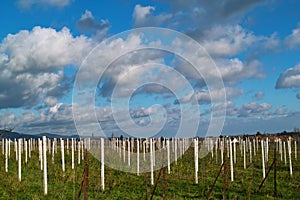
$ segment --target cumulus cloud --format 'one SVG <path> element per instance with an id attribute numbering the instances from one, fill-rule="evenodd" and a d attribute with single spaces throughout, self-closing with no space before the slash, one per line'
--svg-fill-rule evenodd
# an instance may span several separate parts
<path id="1" fill-rule="evenodd" d="M 70 4 L 71 2 L 71 0 L 18 0 L 18 4 L 21 8 L 26 9 L 32 8 L 31 7 L 36 5 L 45 6 L 49 6 L 61 8 L 66 6 Z"/>
<path id="2" fill-rule="evenodd" d="M 284 42 L 286 42 L 284 43 L 288 46 L 286 47 L 293 48 L 299 45 L 300 43 L 300 22 L 297 27 L 298 28 L 293 29 L 291 34 L 286 37 Z"/>
<path id="3" fill-rule="evenodd" d="M 267 114 L 267 113 L 271 108 L 273 106 L 267 103 L 262 103 L 260 104 L 256 102 L 249 102 L 251 103 L 247 103 L 240 107 L 237 111 L 239 117 L 247 117 L 259 114 L 259 115 L 263 114 Z"/>
<path id="4" fill-rule="evenodd" d="M 77 27 L 81 30 L 87 32 L 93 32 L 95 31 L 97 35 L 97 37 L 99 37 L 103 38 L 108 30 L 110 26 L 110 24 L 108 20 L 101 19 L 99 22 L 96 21 L 91 11 L 87 10 L 86 10 L 84 14 L 83 13 L 81 17 L 77 22 Z"/>
<path id="5" fill-rule="evenodd" d="M 139 4 L 137 4 L 134 9 L 132 16 L 133 16 L 134 24 L 135 27 L 150 26 L 157 26 L 162 24 L 171 19 L 172 15 L 170 14 L 165 14 L 153 15 L 153 11 L 155 11 L 155 7 L 153 6 L 142 6 Z"/>
<path id="6" fill-rule="evenodd" d="M 276 109 L 274 114 L 279 115 L 286 115 L 287 113 L 287 109 L 285 107 L 281 107 Z"/>
<path id="7" fill-rule="evenodd" d="M 212 1 L 208 2 L 204 0 L 194 0 L 190 1 L 178 0 L 180 1 L 163 0 L 170 5 L 171 9 L 171 13 L 169 13 L 173 15 L 173 20 L 170 26 L 178 28 L 180 27 L 184 27 L 184 30 L 194 37 L 198 37 L 198 34 L 202 32 L 202 30 L 208 29 L 217 24 L 227 24 L 230 22 L 238 22 L 244 15 L 246 13 L 254 7 L 263 2 L 262 0 L 257 0 L 253 1 L 249 0 L 241 2 L 235 0 L 231 0 L 225 1 L 221 3 L 218 1 Z M 212 12 L 215 15 L 211 15 Z"/>
<path id="8" fill-rule="evenodd" d="M 174 101 L 174 104 L 183 103 L 187 103 L 194 99 L 200 102 L 201 103 L 209 103 L 213 100 L 218 101 L 223 101 L 223 92 L 215 89 L 210 91 L 206 90 L 197 91 L 193 91 L 189 93 L 182 98 Z M 226 99 L 231 99 L 243 94 L 243 91 L 244 90 L 235 88 L 227 87 L 228 88 L 224 88 L 226 95 Z"/>
<path id="9" fill-rule="evenodd" d="M 239 25 L 227 25 L 225 26 L 216 26 L 210 29 L 205 30 L 203 33 L 204 37 L 199 40 L 201 43 L 211 56 L 231 56 L 241 52 L 247 49 L 251 45 L 252 45 L 262 39 L 253 35 L 252 33 L 245 30 Z"/>
<path id="10" fill-rule="evenodd" d="M 257 100 L 261 100 L 264 96 L 264 92 L 260 91 L 258 92 L 254 95 L 254 98 Z"/>
<path id="11" fill-rule="evenodd" d="M 297 64 L 295 67 L 287 69 L 287 70 L 280 74 L 279 78 L 277 80 L 275 88 L 277 89 L 286 88 L 299 88 L 300 86 L 300 64 Z"/>
<path id="12" fill-rule="evenodd" d="M 23 30 L 14 35 L 10 34 L 4 39 L 0 46 L 0 68 L 2 72 L 0 75 L 0 92 L 1 108 L 14 107 L 31 107 L 43 102 L 44 98 L 46 104 L 53 104 L 53 98 L 50 102 L 50 96 L 59 98 L 67 94 L 70 87 L 67 77 L 64 72 L 64 67 L 68 65 L 79 65 L 87 53 L 92 47 L 91 42 L 86 38 L 82 36 L 78 37 L 73 37 L 67 28 L 57 31 L 51 28 L 34 27 L 32 31 Z"/>

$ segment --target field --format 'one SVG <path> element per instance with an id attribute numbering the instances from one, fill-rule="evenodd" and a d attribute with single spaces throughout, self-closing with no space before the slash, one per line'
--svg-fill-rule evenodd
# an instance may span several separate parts
<path id="1" fill-rule="evenodd" d="M 224 194 L 227 199 L 300 199 L 300 156 L 299 151 L 300 147 L 298 142 L 297 161 L 294 156 L 294 148 L 292 152 L 293 174 L 291 178 L 289 168 L 289 162 L 285 163 L 281 161 L 279 151 L 276 151 L 276 191 L 274 191 L 274 167 L 272 168 L 260 190 L 258 189 L 263 180 L 262 175 L 262 164 L 261 147 L 254 157 L 253 154 L 253 161 L 249 164 L 249 150 L 247 153 L 247 166 L 244 170 L 244 160 L 238 145 L 236 150 L 237 157 L 237 161 L 234 165 L 234 182 L 230 181 L 230 164 L 229 159 L 224 152 L 225 168 L 220 171 L 221 163 L 220 156 L 220 150 L 218 150 L 218 157 L 209 155 L 199 160 L 199 183 L 195 185 L 194 150 L 192 145 L 178 161 L 171 164 L 171 172 L 169 175 L 166 169 L 162 170 L 158 170 L 154 172 L 154 185 L 150 185 L 150 173 L 143 173 L 139 175 L 124 172 L 105 167 L 105 188 L 102 192 L 101 183 L 101 163 L 87 152 L 85 160 L 78 164 L 77 159 L 77 152 L 75 152 L 75 168 L 71 170 L 71 150 L 65 151 L 66 171 L 62 172 L 61 159 L 61 152 L 59 149 L 55 155 L 55 163 L 51 164 L 51 154 L 47 153 L 48 179 L 48 194 L 44 197 L 43 172 L 40 168 L 38 147 L 31 151 L 31 158 L 25 164 L 24 160 L 24 152 L 22 155 L 22 180 L 18 182 L 18 164 L 15 157 L 14 149 L 12 147 L 8 168 L 8 172 L 5 172 L 5 155 L 0 152 L 0 176 L 1 180 L 0 189 L 0 199 L 77 199 L 80 191 L 80 185 L 83 179 L 84 167 L 88 168 L 88 195 L 89 199 L 151 199 L 196 199 L 222 199 Z M 266 164 L 266 174 L 272 163 L 274 156 L 274 142 L 270 142 L 269 149 L 269 158 Z M 83 199 L 84 195 L 84 187 L 83 187 L 80 198 Z M 221 175 L 217 178 L 219 170 Z M 215 179 L 215 186 L 213 187 Z"/>

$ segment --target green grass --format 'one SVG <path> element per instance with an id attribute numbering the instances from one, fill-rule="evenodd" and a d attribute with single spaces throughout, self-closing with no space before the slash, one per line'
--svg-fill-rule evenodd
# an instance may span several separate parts
<path id="1" fill-rule="evenodd" d="M 43 196 L 43 173 L 40 169 L 38 158 L 38 151 L 34 150 L 27 164 L 24 163 L 24 155 L 22 155 L 22 182 L 18 181 L 17 163 L 15 159 L 15 155 L 12 148 L 9 163 L 9 170 L 6 174 L 4 167 L 4 155 L 0 154 L 0 199 L 76 199 L 78 194 L 84 168 L 83 160 L 79 166 L 77 163 L 77 154 L 75 154 L 75 169 L 71 170 L 71 153 L 66 154 L 66 170 L 63 174 L 60 163 L 61 159 L 60 150 L 55 156 L 55 165 L 51 164 L 51 155 L 48 155 L 48 196 Z M 293 178 L 290 177 L 288 165 L 285 166 L 280 160 L 279 153 L 277 152 L 278 161 L 277 164 L 277 190 L 278 196 L 274 197 L 273 193 L 274 189 L 273 180 L 274 174 L 272 169 L 261 190 L 257 193 L 257 189 L 262 181 L 261 156 L 260 150 L 257 156 L 253 156 L 253 164 L 247 163 L 247 169 L 243 169 L 243 159 L 240 154 L 239 148 L 237 148 L 237 162 L 234 168 L 234 174 L 235 178 L 234 182 L 230 182 L 230 172 L 229 161 L 226 155 L 227 163 L 227 188 L 226 193 L 227 199 L 300 199 L 300 160 L 299 155 L 297 161 L 293 160 Z M 190 148 L 183 157 L 178 160 L 177 164 L 172 163 L 171 168 L 171 174 L 165 174 L 165 180 L 161 176 L 153 199 L 162 199 L 164 189 L 163 182 L 165 181 L 165 191 L 167 199 L 207 199 L 207 195 L 220 168 L 220 155 L 218 155 L 218 165 L 215 159 L 209 154 L 204 158 L 199 160 L 199 184 L 194 184 L 194 155 L 193 148 Z M 100 163 L 93 156 L 89 155 L 89 199 L 146 199 L 147 191 L 149 196 L 154 187 L 150 185 L 150 173 L 145 173 L 138 176 L 133 174 L 115 170 L 106 166 L 105 171 L 105 190 L 101 191 Z M 215 185 L 208 199 L 221 199 L 223 186 L 223 170 Z M 273 146 L 270 146 L 269 159 L 267 166 L 269 167 L 273 159 Z M 159 171 L 155 171 L 155 178 L 157 178 Z M 80 198 L 83 199 L 83 190 Z M 247 161 L 249 161 L 249 151 Z"/>

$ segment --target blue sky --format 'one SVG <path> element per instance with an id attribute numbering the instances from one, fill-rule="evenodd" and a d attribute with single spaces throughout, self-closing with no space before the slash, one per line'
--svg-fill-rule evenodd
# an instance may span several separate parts
<path id="1" fill-rule="evenodd" d="M 142 136 L 177 136 L 182 129 L 188 136 L 199 135 L 207 135 L 211 125 L 213 135 L 226 134 L 249 134 L 258 132 L 274 132 L 290 131 L 299 126 L 300 112 L 300 2 L 295 0 L 283 1 L 268 0 L 242 1 L 231 0 L 221 1 L 198 1 L 194 0 L 132 1 L 127 0 L 117 1 L 43 0 L 19 0 L 2 3 L 0 10 L 1 21 L 0 38 L 0 127 L 15 127 L 16 131 L 27 133 L 52 132 L 62 134 L 106 134 Z M 166 28 L 169 35 L 165 36 L 162 29 L 142 29 L 141 33 L 134 28 L 153 27 Z M 208 63 L 201 59 L 205 50 L 213 62 Z M 201 46 L 199 53 L 192 44 Z M 184 59 L 175 52 L 183 52 Z M 186 58 L 191 58 L 193 65 L 189 63 Z M 104 65 L 109 61 L 109 66 Z"/>

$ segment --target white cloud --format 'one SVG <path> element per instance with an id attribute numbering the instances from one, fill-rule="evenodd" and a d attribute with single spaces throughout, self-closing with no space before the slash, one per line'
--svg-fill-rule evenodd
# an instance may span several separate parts
<path id="1" fill-rule="evenodd" d="M 261 100 L 264 96 L 264 92 L 260 91 L 258 92 L 254 95 L 254 98 L 257 100 Z"/>
<path id="2" fill-rule="evenodd" d="M 277 80 L 275 88 L 277 89 L 286 88 L 291 88 L 295 87 L 296 88 L 300 88 L 300 64 L 297 64 L 295 67 L 287 69 L 287 70 L 280 74 L 279 78 Z"/>
<path id="3" fill-rule="evenodd" d="M 255 36 L 250 32 L 245 31 L 241 26 L 237 25 L 231 26 L 233 25 L 229 25 L 225 26 L 216 26 L 211 29 L 205 30 L 203 34 L 205 37 L 199 41 L 201 43 L 211 56 L 231 56 L 241 52 L 245 50 L 251 45 L 260 40 L 260 38 Z"/>
<path id="4" fill-rule="evenodd" d="M 135 7 L 132 15 L 134 20 L 134 25 L 135 27 L 148 26 L 156 26 L 160 25 L 169 20 L 172 16 L 171 14 L 165 14 L 153 15 L 153 11 L 155 11 L 155 7 L 153 6 L 142 6 L 139 4 L 138 3 Z"/>
<path id="5" fill-rule="evenodd" d="M 49 96 L 45 98 L 44 103 L 48 106 L 54 106 L 57 102 L 57 98 L 56 98 L 52 96 Z"/>
<path id="6" fill-rule="evenodd" d="M 280 47 L 281 42 L 279 38 L 278 37 L 277 33 L 273 33 L 270 37 L 265 37 L 264 39 L 265 41 L 263 45 L 263 48 L 269 51 L 278 51 L 280 50 L 279 46 Z"/>
<path id="7" fill-rule="evenodd" d="M 300 43 L 300 22 L 297 27 L 298 28 L 293 29 L 291 34 L 286 37 L 285 40 L 286 45 L 290 48 L 293 48 L 299 45 Z"/>
<path id="8" fill-rule="evenodd" d="M 215 102 L 219 101 L 223 101 L 223 93 L 221 90 L 223 89 L 214 89 L 214 90 L 207 91 L 209 90 L 194 91 L 190 92 L 187 94 L 182 98 L 174 102 L 175 104 L 180 103 L 185 103 L 189 102 L 193 99 L 203 103 L 210 103 L 213 99 Z M 224 88 L 227 100 L 230 99 L 237 97 L 242 94 L 243 94 L 243 91 L 244 90 L 235 88 L 227 87 L 228 88 Z"/>
<path id="9" fill-rule="evenodd" d="M 81 63 L 82 59 L 91 49 L 91 43 L 87 38 L 82 36 L 74 38 L 66 27 L 59 31 L 57 31 L 51 28 L 34 27 L 32 31 L 23 30 L 14 35 L 10 34 L 4 39 L 0 47 L 0 53 L 10 59 L 1 63 L 1 68 L 8 68 L 15 73 L 29 71 L 49 71 L 49 69 L 60 69 L 69 64 L 75 64 L 79 65 Z"/>
<path id="10" fill-rule="evenodd" d="M 110 24 L 108 20 L 101 19 L 100 21 L 95 20 L 95 19 L 91 11 L 87 10 L 86 10 L 84 14 L 83 13 L 81 17 L 77 22 L 77 27 L 81 30 L 85 32 L 89 32 L 93 33 L 98 41 L 100 41 L 106 37 L 107 35 L 107 31 L 109 30 L 110 26 Z"/>
<path id="11" fill-rule="evenodd" d="M 239 118 L 240 117 L 248 117 L 257 115 L 261 116 L 260 115 L 268 114 L 268 111 L 271 109 L 272 105 L 267 103 L 260 103 L 260 104 L 256 102 L 250 102 L 245 104 L 237 110 Z"/>
<path id="12" fill-rule="evenodd" d="M 66 6 L 70 4 L 71 2 L 71 0 L 18 0 L 18 4 L 21 8 L 26 9 L 32 8 L 31 7 L 36 5 L 45 6 L 49 6 L 61 8 Z"/>
<path id="13" fill-rule="evenodd" d="M 14 35 L 10 34 L 4 39 L 0 46 L 0 69 L 3 73 L 0 74 L 0 97 L 1 103 L 0 107 L 4 108 L 9 107 L 32 107 L 42 102 L 46 99 L 45 104 L 50 103 L 47 97 L 52 96 L 56 98 L 60 98 L 67 93 L 70 87 L 67 82 L 67 78 L 62 70 L 68 65 L 75 65 L 79 66 L 84 57 L 92 47 L 90 40 L 83 36 L 77 37 L 73 37 L 67 28 L 57 31 L 51 28 L 34 27 L 32 31 L 23 30 Z"/>
<path id="14" fill-rule="evenodd" d="M 281 108 L 277 108 L 275 111 L 275 114 L 278 115 L 286 115 L 287 113 L 287 109 L 283 107 L 279 107 Z"/>

